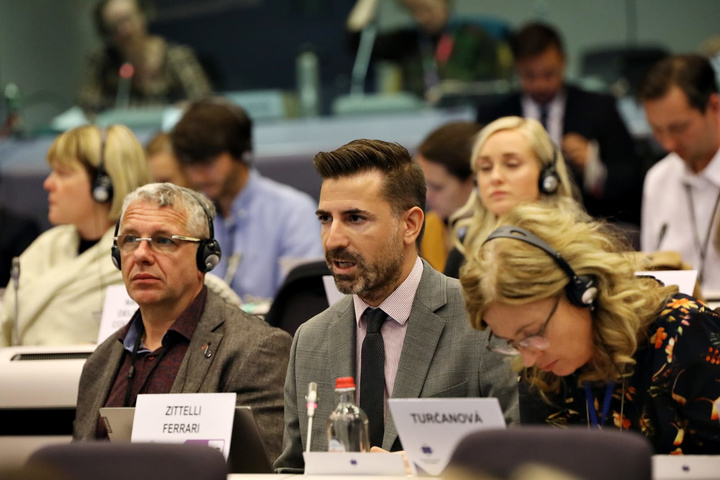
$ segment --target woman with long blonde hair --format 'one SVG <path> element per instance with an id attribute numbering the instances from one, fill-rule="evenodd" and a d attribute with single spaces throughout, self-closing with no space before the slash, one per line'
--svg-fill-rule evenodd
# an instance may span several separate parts
<path id="1" fill-rule="evenodd" d="M 0 346 L 96 343 L 106 287 L 122 284 L 122 276 L 112 263 L 110 257 L 114 226 L 119 216 L 124 196 L 151 179 L 143 148 L 130 129 L 121 125 L 114 125 L 104 129 L 94 126 L 84 126 L 59 134 L 46 155 L 51 171 L 44 183 L 48 196 L 48 219 L 55 226 L 38 237 L 20 256 L 20 277 L 18 295 L 18 318 L 14 320 L 15 304 L 14 295 L 7 295 L 0 312 Z"/>
<path id="2" fill-rule="evenodd" d="M 498 217 L 520 203 L 540 201 L 555 205 L 563 203 L 572 208 L 576 189 L 570 180 L 565 162 L 560 151 L 553 143 L 540 123 L 533 119 L 517 117 L 503 117 L 485 126 L 479 133 L 472 149 L 471 166 L 477 187 L 466 204 L 451 219 L 455 232 L 457 251 L 451 252 L 445 272 L 449 276 L 457 277 L 464 253 L 477 247 L 492 229 Z"/>
<path id="3" fill-rule="evenodd" d="M 640 257 L 630 254 L 622 240 L 612 236 L 604 224 L 577 217 L 577 212 L 538 203 L 517 206 L 501 218 L 495 230 L 476 249 L 467 252 L 467 263 L 460 276 L 471 324 L 478 329 L 491 328 L 491 339 L 487 347 L 496 352 L 517 357 L 516 366 L 521 372 L 521 422 L 559 425 L 586 424 L 590 427 L 640 431 L 646 435 L 660 454 L 707 454 L 720 452 L 720 427 L 717 403 L 720 397 L 720 316 L 695 298 L 677 293 L 677 287 L 665 287 L 653 278 L 636 276 L 634 272 L 644 269 Z"/>

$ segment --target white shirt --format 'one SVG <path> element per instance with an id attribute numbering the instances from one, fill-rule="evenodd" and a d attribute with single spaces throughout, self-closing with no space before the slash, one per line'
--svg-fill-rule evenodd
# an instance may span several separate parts
<path id="1" fill-rule="evenodd" d="M 607 169 L 601 160 L 597 141 L 589 139 L 587 161 L 584 168 L 583 177 L 583 189 L 588 192 L 602 190 L 605 181 L 607 177 Z M 548 104 L 548 115 L 546 128 L 551 139 L 558 148 L 562 148 L 564 117 L 566 102 L 566 96 L 564 91 L 557 94 Z M 541 111 L 541 106 L 537 103 L 528 95 L 523 95 L 521 100 L 523 117 L 530 118 L 540 121 Z"/>
<path id="2" fill-rule="evenodd" d="M 671 250 L 680 252 L 684 262 L 689 264 L 695 269 L 700 270 L 701 248 L 709 234 L 704 265 L 704 278 L 701 286 L 705 297 L 712 298 L 720 296 L 720 254 L 714 245 L 717 228 L 718 215 L 713 211 L 720 195 L 720 149 L 708 165 L 699 175 L 691 171 L 677 154 L 671 153 L 652 167 L 648 172 L 645 179 L 643 193 L 641 240 L 642 251 Z M 695 223 L 691 217 L 691 204 L 695 214 Z"/>

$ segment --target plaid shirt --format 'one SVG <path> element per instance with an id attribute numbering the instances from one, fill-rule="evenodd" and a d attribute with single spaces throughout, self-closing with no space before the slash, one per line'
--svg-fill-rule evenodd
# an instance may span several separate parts
<path id="1" fill-rule="evenodd" d="M 124 405 L 125 396 L 128 386 L 128 374 L 130 369 L 132 352 L 139 330 L 142 319 L 139 309 L 118 337 L 118 341 L 124 344 L 125 351 L 123 359 L 104 407 L 118 407 L 135 405 L 138 394 L 146 394 L 169 393 L 186 353 L 191 339 L 204 308 L 208 290 L 205 286 L 198 295 L 176 320 L 168 330 L 162 340 L 162 346 L 154 351 L 150 351 L 142 344 L 138 351 L 135 363 L 134 381 L 132 387 L 129 405 Z M 97 439 L 107 439 L 107 429 L 101 418 L 98 422 Z M 157 360 L 164 350 L 160 363 L 155 366 Z"/>
<path id="2" fill-rule="evenodd" d="M 142 86 L 133 81 L 130 91 L 129 106 L 134 107 L 167 105 L 182 100 L 196 101 L 212 94 L 212 87 L 202 67 L 189 47 L 167 43 L 162 68 L 161 79 L 150 86 Z M 125 61 L 113 50 L 104 48 L 89 57 L 85 69 L 83 81 L 77 96 L 77 102 L 85 111 L 98 112 L 115 106 L 119 81 L 119 70 Z"/>

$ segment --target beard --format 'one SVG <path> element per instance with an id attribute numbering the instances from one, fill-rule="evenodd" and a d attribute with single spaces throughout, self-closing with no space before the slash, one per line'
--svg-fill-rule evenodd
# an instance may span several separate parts
<path id="1" fill-rule="evenodd" d="M 328 267 L 332 273 L 336 286 L 342 294 L 355 294 L 364 299 L 373 299 L 392 292 L 397 285 L 397 281 L 400 277 L 405 256 L 403 249 L 394 249 L 392 243 L 387 243 L 379 250 L 377 260 L 373 263 L 367 263 L 362 255 L 349 251 L 346 247 L 328 250 L 325 256 Z M 356 271 L 354 274 L 336 274 L 332 266 L 335 261 L 354 263 Z"/>

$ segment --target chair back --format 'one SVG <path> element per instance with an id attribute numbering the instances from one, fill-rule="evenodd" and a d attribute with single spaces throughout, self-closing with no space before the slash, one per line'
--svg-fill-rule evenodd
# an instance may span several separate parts
<path id="1" fill-rule="evenodd" d="M 281 329 L 293 335 L 300 325 L 329 307 L 322 277 L 331 274 L 325 261 L 323 260 L 299 265 L 290 271 L 274 300 L 265 318 L 266 322 L 270 325 Z"/>
<path id="2" fill-rule="evenodd" d="M 55 471 L 60 478 L 71 480 L 122 480 L 146 478 L 156 480 L 226 480 L 228 473 L 227 465 L 224 457 L 219 451 L 202 445 L 184 444 L 136 443 L 76 442 L 70 444 L 46 446 L 36 451 L 25 465 L 30 468 L 40 468 L 46 471 Z"/>
<path id="3" fill-rule="evenodd" d="M 537 464 L 562 471 L 580 480 L 652 480 L 652 448 L 646 437 L 631 431 L 601 431 L 578 427 L 563 429 L 546 426 L 525 426 L 500 430 L 488 430 L 471 433 L 459 443 L 450 461 L 450 466 L 501 478 L 508 478 L 518 468 L 524 465 Z"/>

